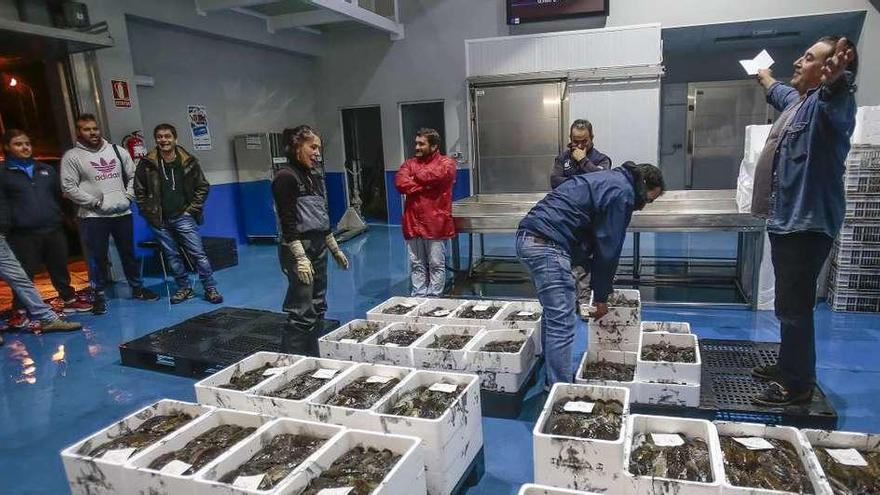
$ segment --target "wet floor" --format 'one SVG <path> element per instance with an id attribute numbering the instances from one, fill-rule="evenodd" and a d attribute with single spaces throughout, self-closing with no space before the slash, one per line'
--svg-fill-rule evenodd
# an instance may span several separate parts
<path id="1" fill-rule="evenodd" d="M 76 317 L 87 327 L 79 333 L 38 336 L 5 333 L 6 345 L 0 349 L 0 494 L 57 494 L 66 492 L 66 481 L 58 452 L 71 443 L 160 398 L 194 401 L 193 380 L 119 365 L 118 344 L 216 308 L 203 300 L 193 300 L 171 308 L 158 278 L 147 282 L 164 293 L 162 301 L 152 303 L 128 300 L 123 293 L 111 299 L 108 315 Z M 880 432 L 880 359 L 880 316 L 833 313 L 824 305 L 818 310 L 817 325 L 820 383 L 840 415 L 841 430 Z M 408 289 L 406 254 L 399 227 L 373 226 L 368 233 L 344 244 L 354 267 L 345 273 L 330 264 L 329 317 L 345 321 L 362 317 L 366 311 L 392 295 L 404 295 Z M 468 494 L 515 494 L 521 484 L 532 481 L 532 428 L 543 398 L 536 388 L 528 393 L 520 420 L 484 419 L 486 474 Z M 286 282 L 278 267 L 276 249 L 271 246 L 240 246 L 240 265 L 216 273 L 227 305 L 279 311 Z M 646 305 L 642 317 L 647 320 L 688 321 L 701 338 L 777 340 L 778 330 L 772 313 L 739 310 L 671 309 Z M 585 349 L 585 332 L 577 332 L 575 359 Z M 713 250 L 711 243 L 696 243 Z"/>

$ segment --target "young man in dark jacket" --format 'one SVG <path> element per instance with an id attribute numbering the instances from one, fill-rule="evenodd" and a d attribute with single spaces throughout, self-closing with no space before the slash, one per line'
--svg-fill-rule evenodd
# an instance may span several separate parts
<path id="1" fill-rule="evenodd" d="M 31 281 L 45 263 L 52 283 L 64 304 L 64 313 L 88 312 L 92 310 L 92 305 L 83 299 L 78 298 L 72 286 L 67 264 L 68 260 L 67 239 L 62 227 L 61 190 L 59 174 L 52 166 L 34 160 L 32 146 L 28 135 L 21 130 L 11 129 L 3 135 L 3 146 L 5 153 L 5 166 L 0 169 L 0 187 L 7 198 L 10 210 L 10 226 L 7 241 Z M 29 320 L 19 298 L 15 297 L 13 303 L 13 313 L 7 322 L 10 327 L 20 328 L 28 325 Z"/>
<path id="2" fill-rule="evenodd" d="M 543 308 L 542 329 L 543 347 L 547 365 L 546 389 L 558 382 L 571 382 L 573 378 L 571 353 L 576 323 L 576 287 L 571 272 L 571 259 L 576 256 L 590 260 L 589 266 L 596 310 L 590 316 L 600 320 L 607 312 L 607 299 L 613 288 L 613 280 L 632 213 L 659 197 L 665 189 L 662 172 L 653 165 L 627 162 L 614 170 L 573 176 L 540 200 L 520 223 L 516 238 L 517 255 L 528 270 Z"/>
<path id="3" fill-rule="evenodd" d="M 158 147 L 141 160 L 135 171 L 134 192 L 140 214 L 146 219 L 160 244 L 179 289 L 171 297 L 170 304 L 177 304 L 194 297 L 187 270 L 179 251 L 180 246 L 194 263 L 205 291 L 205 300 L 218 305 L 223 299 L 217 288 L 210 263 L 204 249 L 198 226 L 203 220 L 203 210 L 210 187 L 196 157 L 177 144 L 177 132 L 174 126 L 163 122 L 154 128 L 154 138 Z"/>

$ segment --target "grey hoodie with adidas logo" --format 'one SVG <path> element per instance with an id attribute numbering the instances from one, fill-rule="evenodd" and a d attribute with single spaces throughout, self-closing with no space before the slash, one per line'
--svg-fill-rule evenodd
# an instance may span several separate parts
<path id="1" fill-rule="evenodd" d="M 80 207 L 78 217 L 115 217 L 131 214 L 130 204 L 134 197 L 133 184 L 135 165 L 126 149 L 112 144 L 103 139 L 100 150 L 94 151 L 77 142 L 75 147 L 65 153 L 61 161 L 60 173 L 63 193 Z"/>

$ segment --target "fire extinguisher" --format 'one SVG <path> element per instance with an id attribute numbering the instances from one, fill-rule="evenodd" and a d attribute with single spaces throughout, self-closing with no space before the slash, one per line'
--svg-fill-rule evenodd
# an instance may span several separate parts
<path id="1" fill-rule="evenodd" d="M 132 158 L 137 161 L 146 156 L 147 152 L 145 144 L 142 136 L 141 131 L 134 131 L 123 139 L 123 144 L 127 149 Z"/>

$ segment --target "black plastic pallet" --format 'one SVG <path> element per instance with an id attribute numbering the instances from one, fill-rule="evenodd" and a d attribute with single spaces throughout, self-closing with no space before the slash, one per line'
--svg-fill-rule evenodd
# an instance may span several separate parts
<path id="1" fill-rule="evenodd" d="M 812 400 L 809 404 L 774 408 L 753 404 L 752 398 L 763 391 L 769 383 L 751 376 L 751 369 L 756 366 L 772 365 L 777 361 L 779 344 L 773 343 L 731 340 L 701 339 L 699 343 L 702 362 L 701 393 L 699 408 L 661 405 L 631 404 L 631 410 L 635 413 L 694 417 L 711 420 L 747 422 L 792 426 L 800 428 L 837 429 L 838 415 L 819 386 L 815 388 Z"/>
<path id="2" fill-rule="evenodd" d="M 481 389 L 481 408 L 483 417 L 490 417 L 510 419 L 514 419 L 519 417 L 523 409 L 524 400 L 527 392 L 535 383 L 537 379 L 537 375 L 543 363 L 543 355 L 533 365 L 526 380 L 518 391 L 514 392 L 505 392 L 486 390 Z"/>
<path id="3" fill-rule="evenodd" d="M 223 307 L 151 333 L 143 337 L 121 344 L 119 348 L 122 364 L 134 367 L 169 373 L 181 376 L 199 378 L 207 376 L 256 352 L 282 352 L 282 338 L 287 315 L 269 311 L 246 308 Z M 325 319 L 322 334 L 326 333 L 339 326 L 339 321 Z M 286 349 L 291 353 L 303 353 L 306 349 Z"/>
<path id="4" fill-rule="evenodd" d="M 450 495 L 462 495 L 467 492 L 469 488 L 478 484 L 485 472 L 485 460 L 484 447 L 482 447 L 469 465 L 467 469 L 456 485 L 450 493 Z"/>

